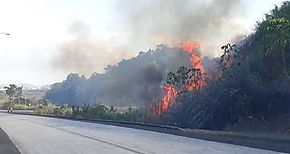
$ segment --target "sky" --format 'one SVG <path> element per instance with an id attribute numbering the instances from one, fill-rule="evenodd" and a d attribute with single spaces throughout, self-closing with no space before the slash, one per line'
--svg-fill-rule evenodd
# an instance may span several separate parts
<path id="1" fill-rule="evenodd" d="M 178 39 L 182 40 L 172 33 L 171 26 L 165 26 L 160 30 L 167 29 L 159 33 L 155 32 L 160 29 L 153 26 L 157 24 L 162 25 L 162 19 L 153 20 L 146 11 L 154 7 L 156 1 L 149 2 L 145 0 L 140 2 L 141 6 L 130 5 L 130 0 L 62 0 L 0 0 L 0 32 L 6 32 L 12 35 L 0 35 L 0 67 L 1 73 L 0 84 L 17 83 L 27 83 L 37 85 L 45 85 L 50 84 L 64 80 L 69 72 L 76 72 L 88 76 L 94 72 L 102 73 L 107 65 L 115 64 L 124 58 L 130 58 L 136 56 L 141 50 L 145 51 L 161 43 L 172 44 Z M 224 26 L 220 26 L 220 31 L 212 31 L 205 37 L 192 37 L 195 41 L 200 41 L 201 45 L 201 49 L 204 49 L 203 56 L 216 56 L 220 53 L 212 50 L 223 43 L 228 42 L 240 35 L 248 35 L 255 27 L 256 21 L 262 20 L 264 15 L 275 5 L 281 4 L 282 0 L 240 0 L 238 5 L 237 11 L 231 11 L 231 15 L 225 19 Z M 196 6 L 206 6 L 211 3 L 211 0 L 206 0 L 202 2 L 196 0 Z M 165 21 L 172 23 L 171 17 L 172 13 L 166 19 L 161 15 Z M 142 26 L 143 22 L 142 18 L 153 24 Z M 167 4 L 165 0 L 160 0 L 156 3 L 161 2 Z"/>

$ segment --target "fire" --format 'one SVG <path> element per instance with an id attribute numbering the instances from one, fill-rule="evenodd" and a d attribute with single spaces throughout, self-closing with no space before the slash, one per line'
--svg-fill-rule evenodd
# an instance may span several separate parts
<path id="1" fill-rule="evenodd" d="M 180 47 L 183 51 L 189 52 L 191 55 L 190 59 L 192 68 L 195 68 L 200 69 L 201 73 L 204 73 L 204 67 L 203 67 L 201 59 L 197 52 L 198 52 L 199 49 L 200 51 L 200 45 L 198 43 L 194 42 L 185 42 L 181 44 Z"/>
<path id="2" fill-rule="evenodd" d="M 192 91 L 198 88 L 204 87 L 206 84 L 205 79 L 205 75 L 204 77 L 205 72 L 201 59 L 197 52 L 200 50 L 200 45 L 198 43 L 194 42 L 185 42 L 181 44 L 180 47 L 183 51 L 189 52 L 191 55 L 190 59 L 191 63 L 191 67 L 200 70 L 200 72 L 195 72 L 194 77 L 194 79 L 198 78 L 200 75 L 200 79 L 192 84 L 190 85 L 185 85 L 185 86 L 188 91 Z"/>
<path id="3" fill-rule="evenodd" d="M 159 104 L 155 107 L 153 111 L 155 115 L 159 115 L 162 112 L 168 111 L 171 105 L 174 105 L 174 100 L 179 92 L 183 91 L 184 89 L 188 91 L 193 91 L 196 89 L 206 86 L 205 78 L 204 73 L 205 73 L 200 56 L 199 57 L 198 50 L 200 49 L 200 45 L 198 43 L 194 42 L 183 42 L 179 47 L 182 51 L 189 52 L 190 54 L 191 67 L 195 69 L 197 69 L 200 71 L 195 71 L 193 79 L 197 80 L 193 82 L 193 81 L 186 85 L 182 85 L 180 90 L 173 87 L 173 85 L 166 83 L 163 88 L 164 90 L 164 95 L 161 100 L 160 104 Z"/>
<path id="4" fill-rule="evenodd" d="M 189 42 L 185 42 L 180 45 L 180 48 L 184 51 L 190 52 L 191 53 L 195 51 L 196 50 L 200 49 L 200 45 L 198 43 L 194 42 L 193 42 L 187 41 Z"/>
<path id="5" fill-rule="evenodd" d="M 153 109 L 154 114 L 156 115 L 160 115 L 160 113 L 168 110 L 170 106 L 170 104 L 174 98 L 177 94 L 177 90 L 170 84 L 165 84 L 163 88 L 164 92 L 165 95 L 162 97 L 161 101 L 156 104 L 156 105 Z"/>

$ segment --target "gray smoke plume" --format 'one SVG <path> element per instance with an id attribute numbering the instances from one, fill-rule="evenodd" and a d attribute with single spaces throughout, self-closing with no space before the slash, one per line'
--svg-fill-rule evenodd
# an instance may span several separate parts
<path id="1" fill-rule="evenodd" d="M 162 87 L 165 82 L 166 74 L 170 71 L 175 71 L 181 66 L 185 66 L 190 67 L 191 65 L 188 52 L 181 51 L 181 49 L 175 48 L 169 48 L 160 44 L 156 49 L 145 52 L 140 52 L 138 56 L 127 60 L 123 60 L 116 65 L 110 65 L 106 68 L 106 72 L 102 74 L 95 73 L 91 75 L 91 77 L 87 79 L 77 74 L 70 74 L 64 82 L 53 85 L 51 90 L 47 93 L 46 98 L 56 103 L 60 104 L 81 105 L 84 103 L 94 104 L 95 103 L 100 103 L 110 105 L 125 106 L 129 105 L 136 106 L 142 106 L 145 104 L 149 105 L 159 100 L 162 93 Z"/>
<path id="2" fill-rule="evenodd" d="M 68 41 L 61 44 L 57 53 L 53 59 L 53 66 L 55 69 L 66 73 L 75 72 L 86 75 L 90 75 L 94 72 L 104 72 L 104 67 L 110 64 L 115 64 L 124 58 L 128 57 L 127 53 L 119 47 L 115 46 L 107 45 L 106 43 L 94 40 L 90 36 L 90 30 L 88 26 L 84 23 L 79 21 L 74 21 L 70 26 L 68 31 L 72 37 L 72 39 Z"/>
<path id="3" fill-rule="evenodd" d="M 240 0 L 206 0 L 202 1 L 192 0 L 134 0 L 124 0 L 117 4 L 116 7 L 120 14 L 120 15 L 125 22 L 133 42 L 132 46 L 144 46 L 144 44 L 165 43 L 175 46 L 184 41 L 193 40 L 201 43 L 202 50 L 202 54 L 211 56 L 216 55 L 215 51 L 219 51 L 220 45 L 224 43 L 225 39 L 230 40 L 232 36 L 239 34 L 239 31 L 243 28 L 234 19 L 237 15 L 241 16 L 243 13 L 243 7 Z"/>
<path id="4" fill-rule="evenodd" d="M 73 72 L 88 75 L 94 72 L 102 73 L 105 66 L 111 64 L 115 64 L 124 58 L 130 58 L 134 56 L 142 49 L 146 50 L 153 47 L 158 44 L 168 44 L 174 47 L 185 41 L 198 41 L 201 45 L 201 52 L 202 56 L 209 56 L 211 57 L 219 55 L 219 47 L 240 33 L 241 28 L 234 19 L 234 17 L 243 15 L 243 7 L 240 0 L 206 0 L 202 1 L 190 0 L 130 0 L 124 0 L 122 1 L 115 1 L 113 10 L 117 13 L 114 18 L 116 23 L 123 25 L 123 30 L 128 35 L 120 36 L 120 40 L 129 38 L 128 43 L 121 46 L 113 46 L 101 41 L 97 41 L 90 36 L 90 28 L 84 23 L 80 21 L 75 21 L 70 25 L 68 30 L 73 38 L 59 46 L 59 51 L 53 59 L 53 65 L 55 69 L 66 73 Z"/>

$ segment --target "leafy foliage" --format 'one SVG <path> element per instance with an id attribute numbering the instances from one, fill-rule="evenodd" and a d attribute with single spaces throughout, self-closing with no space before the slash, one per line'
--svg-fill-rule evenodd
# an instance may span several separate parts
<path id="1" fill-rule="evenodd" d="M 116 110 L 118 109 L 113 106 L 108 107 L 104 105 L 98 104 L 89 105 L 91 104 L 85 104 L 82 106 L 67 106 L 69 105 L 58 106 L 52 103 L 45 101 L 43 104 L 39 105 L 37 109 L 35 111 L 36 114 L 53 115 L 63 116 L 70 117 L 79 117 L 96 119 L 113 120 L 127 121 L 140 122 L 144 122 L 148 119 L 147 115 L 144 110 L 138 109 L 133 109 L 133 108 L 129 106 L 127 110 L 124 112 L 118 111 Z"/>
<path id="2" fill-rule="evenodd" d="M 183 87 L 186 85 L 190 85 L 190 86 L 200 80 L 201 76 L 201 72 L 200 69 L 192 68 L 188 68 L 184 66 L 181 66 L 175 73 L 173 72 L 169 72 L 167 75 L 166 83 L 171 85 L 176 89 L 181 90 L 179 94 L 187 92 L 187 89 Z"/>
<path id="3" fill-rule="evenodd" d="M 14 84 L 9 84 L 11 85 L 7 86 L 4 87 L 5 91 L 11 101 L 13 98 L 20 97 L 22 94 L 22 88 L 24 87 L 20 86 L 22 87 L 18 87 Z"/>
<path id="4" fill-rule="evenodd" d="M 12 104 L 14 99 L 18 98 L 18 102 L 19 101 L 19 97 L 22 96 L 22 88 L 24 87 L 20 86 L 22 87 L 18 87 L 14 84 L 10 84 L 8 87 L 6 86 L 3 88 L 6 89 L 5 92 L 8 96 L 9 102 L 9 108 L 8 113 L 12 108 Z"/>
<path id="5" fill-rule="evenodd" d="M 267 15 L 264 21 L 258 23 L 254 34 L 250 35 L 235 46 L 229 44 L 222 46 L 223 54 L 220 59 L 220 69 L 222 73 L 208 79 L 206 88 L 184 95 L 180 100 L 181 102 L 177 109 L 168 113 L 171 119 L 166 121 L 172 121 L 180 126 L 187 127 L 213 129 L 222 129 L 229 125 L 249 119 L 267 120 L 267 119 L 280 116 L 284 114 L 289 114 L 290 108 L 290 54 L 290 2 L 286 2 L 280 7 L 273 9 L 271 14 Z"/>

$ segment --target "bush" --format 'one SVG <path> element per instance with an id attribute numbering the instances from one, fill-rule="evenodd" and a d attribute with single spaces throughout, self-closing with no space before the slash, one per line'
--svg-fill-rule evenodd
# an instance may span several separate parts
<path id="1" fill-rule="evenodd" d="M 250 118 L 265 120 L 285 114 L 289 114 L 290 108 L 290 30 L 290 2 L 285 2 L 280 8 L 276 7 L 270 15 L 266 15 L 266 19 L 257 25 L 256 32 L 237 45 L 238 51 L 231 57 L 234 57 L 230 63 L 236 65 L 231 65 L 225 69 L 221 67 L 221 74 L 210 74 L 211 78 L 207 82 L 207 87 L 198 91 L 192 92 L 185 95 L 178 101 L 180 105 L 169 112 L 165 113 L 166 121 L 174 121 L 170 124 L 177 123 L 179 126 L 197 128 L 216 129 L 223 129 L 227 124 L 231 125 L 240 121 Z"/>

